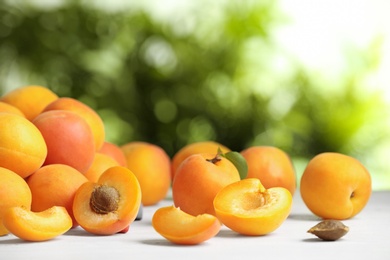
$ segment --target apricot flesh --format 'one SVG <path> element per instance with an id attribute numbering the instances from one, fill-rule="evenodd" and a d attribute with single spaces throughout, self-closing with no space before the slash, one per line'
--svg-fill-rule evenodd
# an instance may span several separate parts
<path id="1" fill-rule="evenodd" d="M 249 178 L 231 184 L 222 189 L 216 196 L 214 200 L 214 204 L 216 215 L 222 223 L 231 229 L 241 234 L 254 236 L 265 235 L 274 231 L 283 223 L 290 213 L 292 206 L 292 195 L 286 188 L 278 187 L 265 189 L 258 178 Z"/>
<path id="2" fill-rule="evenodd" d="M 54 206 L 43 211 L 39 212 L 34 212 L 22 207 L 17 206 L 11 208 L 4 214 L 3 221 L 4 226 L 13 234 L 23 240 L 30 241 L 44 241 L 52 239 L 67 232 L 72 226 L 72 220 L 65 207 L 59 206 Z"/>
<path id="3" fill-rule="evenodd" d="M 166 206 L 158 209 L 154 214 L 152 220 L 153 227 L 158 233 L 171 242 L 177 244 L 192 245 L 201 243 L 215 236 L 219 231 L 221 227 L 219 220 L 214 216 L 207 213 L 195 216 L 189 214 L 174 206 Z"/>
<path id="4" fill-rule="evenodd" d="M 73 213 L 76 220 L 83 229 L 90 233 L 100 235 L 111 235 L 119 232 L 123 230 L 135 220 L 141 204 L 141 189 L 136 177 L 128 168 L 121 166 L 115 166 L 108 169 L 102 174 L 97 182 L 87 182 L 80 186 L 75 195 L 73 206 Z"/>

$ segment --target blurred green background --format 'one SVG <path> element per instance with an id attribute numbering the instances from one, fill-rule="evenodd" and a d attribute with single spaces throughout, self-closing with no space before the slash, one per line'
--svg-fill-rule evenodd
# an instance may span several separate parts
<path id="1" fill-rule="evenodd" d="M 390 171 L 388 165 L 390 154 L 390 103 L 385 88 L 376 88 L 374 79 L 383 62 L 384 38 L 380 36 L 369 39 L 370 44 L 363 48 L 349 44 L 339 58 L 343 66 L 336 62 L 328 68 L 339 69 L 338 73 L 330 75 L 327 70 L 315 69 L 306 66 L 280 44 L 276 33 L 288 25 L 290 18 L 282 9 L 278 1 L 168 1 L 155 6 L 158 1 L 146 1 L 142 4 L 129 1 L 66 1 L 0 1 L 0 95 L 23 85 L 44 85 L 60 95 L 77 98 L 95 109 L 102 117 L 106 126 L 107 140 L 120 145 L 137 139 L 162 146 L 170 156 L 183 146 L 194 141 L 215 140 L 237 151 L 252 145 L 273 145 L 285 150 L 293 159 L 299 177 L 309 159 L 319 153 L 327 151 L 341 152 L 358 158 L 372 173 L 374 190 L 390 189 Z M 317 40 L 326 42 L 326 34 L 316 30 Z M 300 35 L 289 35 L 295 40 Z"/>

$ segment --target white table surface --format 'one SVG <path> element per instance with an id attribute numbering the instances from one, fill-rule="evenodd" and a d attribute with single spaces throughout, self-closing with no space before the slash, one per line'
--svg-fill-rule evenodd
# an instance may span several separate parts
<path id="1" fill-rule="evenodd" d="M 0 259 L 65 259 L 69 260 L 80 259 L 209 259 L 332 259 L 344 260 L 349 259 L 390 259 L 390 191 L 373 192 L 368 204 L 362 212 L 352 219 L 343 221 L 350 229 L 349 233 L 338 241 L 328 242 L 320 240 L 311 234 L 307 233 L 308 229 L 321 221 L 313 216 L 303 203 L 299 194 L 295 194 L 292 212 L 286 221 L 275 231 L 268 235 L 260 237 L 248 237 L 239 235 L 224 226 L 217 236 L 201 244 L 193 246 L 183 246 L 173 245 L 158 234 L 151 225 L 151 218 L 157 208 L 167 205 L 172 205 L 172 200 L 168 199 L 161 202 L 154 206 L 144 207 L 142 220 L 136 221 L 132 224 L 128 233 L 109 236 L 98 236 L 90 234 L 79 227 L 71 230 L 65 234 L 49 241 L 43 242 L 25 242 L 12 235 L 0 236 Z"/>

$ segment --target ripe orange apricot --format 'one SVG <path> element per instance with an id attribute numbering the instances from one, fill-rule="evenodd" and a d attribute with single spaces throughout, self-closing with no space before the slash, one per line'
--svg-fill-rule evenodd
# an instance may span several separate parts
<path id="1" fill-rule="evenodd" d="M 3 226 L 3 215 L 5 211 L 12 207 L 17 206 L 21 206 L 27 209 L 30 209 L 32 200 L 32 195 L 29 187 L 24 179 L 20 176 L 14 172 L 5 168 L 0 167 L 0 237 L 9 233 L 9 231 Z"/>
<path id="2" fill-rule="evenodd" d="M 227 147 L 217 142 L 213 141 L 201 141 L 192 143 L 186 145 L 176 152 L 172 158 L 171 177 L 173 181 L 173 179 L 176 171 L 179 166 L 185 159 L 191 155 L 195 154 L 204 153 L 216 154 L 219 148 L 224 153 L 228 152 L 231 150 Z"/>
<path id="3" fill-rule="evenodd" d="M 11 233 L 23 240 L 30 241 L 47 241 L 65 233 L 72 227 L 72 220 L 65 208 L 60 206 L 54 206 L 41 212 L 34 212 L 20 206 L 16 206 L 7 210 L 7 211 L 4 215 L 4 225 Z"/>
<path id="4" fill-rule="evenodd" d="M 84 175 L 88 180 L 93 182 L 97 182 L 102 173 L 109 168 L 113 167 L 114 166 L 119 166 L 119 163 L 111 157 L 105 154 L 100 153 L 96 151 L 94 159 L 90 167 L 84 174 Z"/>
<path id="5" fill-rule="evenodd" d="M 101 118 L 96 111 L 82 102 L 76 99 L 68 97 L 62 97 L 57 99 L 49 104 L 44 108 L 43 112 L 54 110 L 65 110 L 74 112 L 82 117 L 87 123 L 90 127 L 92 131 L 96 151 L 100 150 L 102 146 L 105 139 L 105 127 L 103 122 Z"/>
<path id="6" fill-rule="evenodd" d="M 234 231 L 244 235 L 256 236 L 265 235 L 274 231 L 283 223 L 291 212 L 292 204 L 292 195 L 288 190 L 282 187 L 278 187 L 265 189 L 258 178 L 248 178 L 228 185 L 221 190 L 216 196 L 213 203 L 215 208 L 216 215 L 223 224 Z"/>
<path id="7" fill-rule="evenodd" d="M 142 193 L 142 204 L 145 206 L 154 205 L 165 198 L 171 186 L 170 167 L 170 159 L 166 152 L 159 146 L 145 142 L 130 142 L 120 147 L 125 155 L 127 162 L 127 166 L 136 176 L 140 184 Z"/>
<path id="8" fill-rule="evenodd" d="M 61 164 L 50 164 L 40 168 L 27 179 L 27 184 L 29 185 L 32 195 L 32 200 L 31 209 L 35 212 L 41 212 L 53 206 L 62 206 L 66 208 L 73 222 L 72 226 L 76 228 L 77 224 L 74 218 L 72 207 L 75 194 L 79 187 L 88 180 L 84 175 L 75 169 L 67 165 Z"/>
<path id="9" fill-rule="evenodd" d="M 224 187 L 229 184 L 240 180 L 240 176 L 235 166 L 227 159 L 219 155 L 213 154 L 194 154 L 185 159 L 176 171 L 176 175 L 172 185 L 172 194 L 174 205 L 189 214 L 194 216 L 206 213 L 213 215 L 215 215 L 213 201 L 216 194 Z"/>
<path id="10" fill-rule="evenodd" d="M 18 174 L 23 178 L 25 178 L 41 167 L 44 162 L 47 155 L 47 147 L 44 139 L 37 127 L 24 117 L 9 113 L 0 113 L 0 166 L 11 170 Z"/>
<path id="11" fill-rule="evenodd" d="M 0 112 L 6 112 L 18 115 L 24 117 L 25 117 L 25 116 L 21 110 L 14 106 L 4 102 L 0 101 Z"/>
<path id="12" fill-rule="evenodd" d="M 123 231 L 135 220 L 141 204 L 141 189 L 138 181 L 136 177 L 128 168 L 121 166 L 115 166 L 106 170 L 100 177 L 97 183 L 91 182 L 84 183 L 76 192 L 73 204 L 73 212 L 76 220 L 83 229 L 93 234 L 102 235 L 111 235 Z"/>
<path id="13" fill-rule="evenodd" d="M 105 154 L 111 157 L 117 161 L 120 166 L 127 166 L 127 161 L 123 151 L 122 150 L 119 146 L 113 143 L 106 141 L 103 144 L 103 145 L 99 151 L 100 153 Z"/>
<path id="14" fill-rule="evenodd" d="M 287 189 L 294 195 L 296 188 L 296 174 L 291 160 L 287 153 L 277 147 L 267 146 L 252 146 L 241 151 L 242 156 L 247 160 L 248 170 L 247 178 L 258 178 L 266 189 L 273 187 L 283 187 Z"/>
<path id="15" fill-rule="evenodd" d="M 214 215 L 206 214 L 195 216 L 188 214 L 174 206 L 168 206 L 157 209 L 152 218 L 152 225 L 155 230 L 165 238 L 175 244 L 190 245 L 199 244 L 215 236 L 220 231 L 221 225 L 218 219 Z"/>
<path id="16" fill-rule="evenodd" d="M 27 85 L 29 86 L 24 86 L 11 91 L 3 95 L 0 99 L 0 101 L 5 102 L 18 108 L 25 116 L 30 121 L 34 119 L 37 115 L 41 113 L 44 108 L 50 103 L 58 98 L 57 94 L 45 87 L 41 86 L 31 85 Z"/>
<path id="17" fill-rule="evenodd" d="M 316 215 L 324 219 L 339 219 L 341 220 L 351 218 L 358 214 L 365 207 L 369 200 L 372 191 L 370 174 L 366 168 L 356 159 L 350 156 L 339 153 L 326 152 L 317 155 L 309 161 L 305 169 L 301 178 L 300 189 L 301 197 L 308 208 Z"/>
<path id="18" fill-rule="evenodd" d="M 51 111 L 43 112 L 32 121 L 41 133 L 46 143 L 48 151 L 44 165 L 53 164 L 65 164 L 74 168 L 82 173 L 86 172 L 92 163 L 95 153 L 95 147 L 93 137 L 93 135 L 89 126 L 83 118 L 74 112 L 63 110 L 53 110 Z"/>

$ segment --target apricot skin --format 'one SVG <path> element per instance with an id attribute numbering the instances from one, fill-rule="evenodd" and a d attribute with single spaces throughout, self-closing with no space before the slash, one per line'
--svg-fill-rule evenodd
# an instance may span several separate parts
<path id="1" fill-rule="evenodd" d="M 127 162 L 127 166 L 136 176 L 141 187 L 142 195 L 142 204 L 145 206 L 149 206 L 154 205 L 165 198 L 171 186 L 171 181 L 170 170 L 171 164 L 170 159 L 166 152 L 160 147 L 151 143 L 134 141 L 122 145 L 121 148 L 125 155 Z"/>
<path id="2" fill-rule="evenodd" d="M 45 107 L 50 103 L 59 98 L 53 91 L 43 86 L 33 85 L 28 85 L 13 90 L 9 92 L 4 94 L 0 99 L 0 101 L 5 102 L 18 108 L 25 116 L 28 120 L 32 121 L 36 116 L 40 114 Z"/>
<path id="3" fill-rule="evenodd" d="M 54 164 L 65 164 L 70 166 L 83 173 L 87 171 L 93 161 L 95 153 L 95 146 L 92 132 L 89 126 L 83 118 L 74 112 L 62 110 L 53 110 L 44 112 L 39 115 L 32 121 L 42 134 L 47 146 L 47 155 L 43 165 Z"/>
<path id="4" fill-rule="evenodd" d="M 215 236 L 219 232 L 221 225 L 219 221 L 215 216 L 208 214 L 204 214 L 196 216 L 193 216 L 182 211 L 174 206 L 166 206 L 158 209 L 154 214 L 152 220 L 152 226 L 162 236 L 173 243 L 184 245 L 192 245 L 199 244 Z"/>
<path id="5" fill-rule="evenodd" d="M 229 184 L 240 180 L 240 176 L 236 168 L 228 159 L 221 157 L 221 160 L 215 163 L 207 161 L 207 159 L 211 159 L 215 157 L 215 154 L 194 154 L 185 159 L 178 169 L 172 185 L 172 195 L 175 206 L 192 215 L 197 215 L 205 213 L 215 215 L 215 212 L 213 202 L 215 195 L 224 187 Z"/>
<path id="6" fill-rule="evenodd" d="M 42 212 L 33 212 L 22 207 L 12 207 L 5 213 L 3 221 L 6 228 L 13 234 L 23 240 L 30 241 L 44 241 L 52 239 L 67 232 L 72 226 L 72 220 L 65 208 L 60 206 L 54 206 Z"/>
<path id="7" fill-rule="evenodd" d="M 32 194 L 30 189 L 28 185 L 24 179 L 19 175 L 12 171 L 2 167 L 0 167 L 0 237 L 9 233 L 9 232 L 4 226 L 2 222 L 3 214 L 10 208 L 16 206 L 22 206 L 27 209 L 30 209 L 32 201 Z"/>
<path id="8" fill-rule="evenodd" d="M 294 195 L 296 188 L 296 177 L 293 164 L 288 154 L 279 148 L 271 146 L 254 146 L 244 149 L 241 153 L 246 160 L 248 165 L 248 173 L 247 178 L 258 178 L 265 188 L 279 187 L 283 187 L 287 189 Z"/>
<path id="9" fill-rule="evenodd" d="M 0 166 L 9 169 L 18 174 L 23 178 L 25 178 L 41 167 L 45 160 L 48 150 L 43 136 L 37 127 L 28 120 L 26 118 L 13 114 L 2 112 L 0 115 Z"/>
<path id="10" fill-rule="evenodd" d="M 183 161 L 191 155 L 196 154 L 204 153 L 217 154 L 219 148 L 223 153 L 229 152 L 231 150 L 227 147 L 217 142 L 213 141 L 201 141 L 192 143 L 186 145 L 176 152 L 172 158 L 171 169 L 171 177 L 173 181 L 177 169 Z"/>
<path id="11" fill-rule="evenodd" d="M 66 208 L 73 221 L 73 228 L 78 225 L 73 216 L 72 207 L 74 195 L 79 187 L 88 180 L 84 175 L 75 169 L 67 165 L 61 164 L 50 164 L 40 168 L 27 179 L 27 183 L 30 188 L 32 195 L 32 199 L 31 210 L 37 212 L 43 211 L 53 206 L 62 206 Z"/>
<path id="12" fill-rule="evenodd" d="M 105 139 L 105 128 L 104 123 L 101 118 L 96 111 L 82 102 L 76 99 L 68 97 L 61 97 L 48 104 L 43 111 L 44 112 L 54 110 L 66 110 L 74 112 L 82 117 L 87 123 L 90 127 L 92 132 L 93 137 L 96 151 L 100 150 L 102 146 Z"/>
<path id="13" fill-rule="evenodd" d="M 105 141 L 102 146 L 98 153 L 101 153 L 107 155 L 111 157 L 115 160 L 117 161 L 120 166 L 127 166 L 127 163 L 126 158 L 121 148 L 117 145 L 116 144 Z"/>

